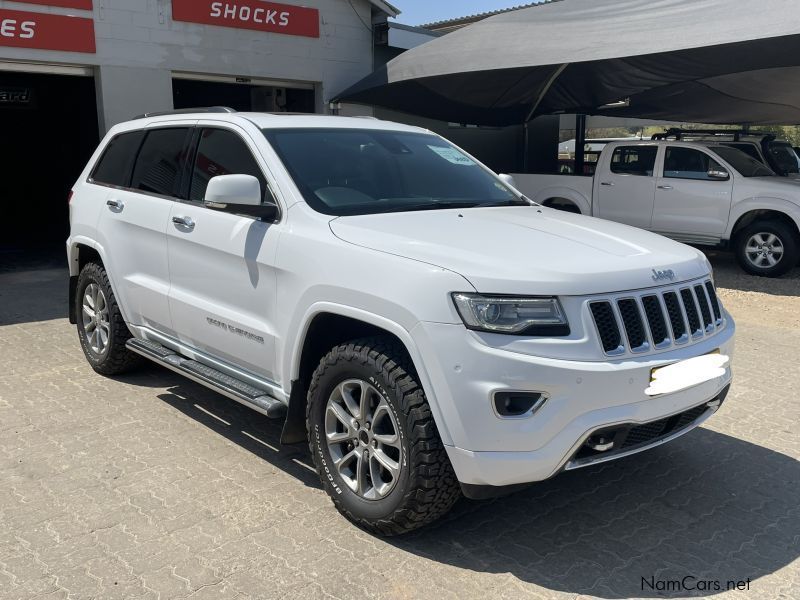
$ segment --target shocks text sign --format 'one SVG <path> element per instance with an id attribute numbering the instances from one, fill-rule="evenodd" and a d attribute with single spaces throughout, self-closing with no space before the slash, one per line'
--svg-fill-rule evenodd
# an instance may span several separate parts
<path id="1" fill-rule="evenodd" d="M 172 0 L 173 20 L 244 29 L 318 38 L 320 34 L 319 27 L 319 10 L 258 0 L 232 0 L 226 1 L 204 0 Z"/>

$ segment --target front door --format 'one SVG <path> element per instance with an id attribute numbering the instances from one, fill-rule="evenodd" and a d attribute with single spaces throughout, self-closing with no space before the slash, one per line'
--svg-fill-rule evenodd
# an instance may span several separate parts
<path id="1" fill-rule="evenodd" d="M 616 147 L 613 152 L 609 164 L 598 169 L 595 175 L 595 216 L 606 219 L 642 228 L 650 229 L 655 191 L 655 182 L 654 171 L 658 149 L 657 145 L 630 145 Z"/>
<path id="2" fill-rule="evenodd" d="M 652 227 L 654 231 L 687 239 L 720 238 L 726 230 L 731 206 L 733 184 L 730 174 L 725 178 L 719 175 L 728 171 L 703 150 L 682 146 L 667 146 L 663 161 L 663 171 L 657 181 Z"/>
<path id="3" fill-rule="evenodd" d="M 227 125 L 223 128 L 217 125 L 205 127 L 200 125 L 195 135 L 195 154 L 186 191 L 188 201 L 173 204 L 167 231 L 169 264 L 171 278 L 170 305 L 174 326 L 180 341 L 217 359 L 263 378 L 275 381 L 275 333 L 276 277 L 274 262 L 277 247 L 278 225 L 243 216 L 217 211 L 204 207 L 202 202 L 209 181 L 213 176 L 229 174 L 249 174 L 260 180 L 265 197 L 269 195 L 266 176 L 258 158 L 259 153 L 246 132 Z"/>

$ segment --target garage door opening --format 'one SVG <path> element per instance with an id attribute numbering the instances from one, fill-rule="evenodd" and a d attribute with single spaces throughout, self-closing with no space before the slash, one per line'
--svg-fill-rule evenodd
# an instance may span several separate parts
<path id="1" fill-rule="evenodd" d="M 234 83 L 174 78 L 173 83 L 173 102 L 176 109 L 216 106 L 225 106 L 241 111 L 290 112 L 311 113 L 315 112 L 315 95 L 313 89 L 300 89 L 289 87 L 272 86 L 247 83 Z"/>
<path id="2" fill-rule="evenodd" d="M 0 179 L 0 261 L 7 266 L 22 259 L 24 255 L 39 250 L 63 249 L 68 233 L 68 194 L 98 144 L 99 138 L 94 78 L 82 76 L 4 72 L 0 71 L 0 125 L 2 132 L 0 147 L 0 163 L 3 167 Z"/>

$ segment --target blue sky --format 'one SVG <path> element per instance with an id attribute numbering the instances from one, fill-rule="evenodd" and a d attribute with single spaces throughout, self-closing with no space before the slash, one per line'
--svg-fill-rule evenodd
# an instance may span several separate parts
<path id="1" fill-rule="evenodd" d="M 388 0 L 403 13 L 396 20 L 402 24 L 415 25 L 491 11 L 525 4 L 533 0 L 504 1 L 498 0 Z"/>

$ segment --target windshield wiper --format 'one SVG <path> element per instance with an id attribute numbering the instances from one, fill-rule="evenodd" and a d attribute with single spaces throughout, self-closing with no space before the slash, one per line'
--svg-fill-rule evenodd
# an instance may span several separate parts
<path id="1" fill-rule="evenodd" d="M 521 199 L 512 199 L 510 200 L 481 202 L 475 201 L 437 201 L 433 200 L 428 202 L 422 203 L 402 205 L 396 205 L 389 207 L 385 207 L 375 213 L 403 212 L 408 212 L 430 210 L 451 209 L 466 208 L 516 206 L 532 206 L 532 204 Z"/>
<path id="2" fill-rule="evenodd" d="M 480 205 L 475 202 L 457 201 L 434 201 L 424 203 L 400 205 L 391 206 L 376 212 L 406 212 L 428 210 L 450 209 L 457 208 L 470 208 Z"/>

